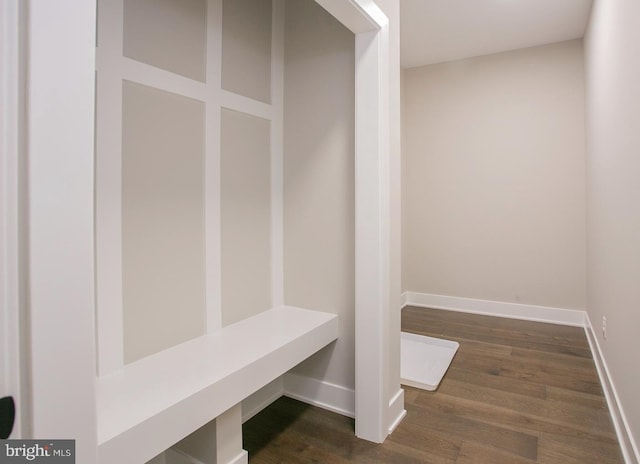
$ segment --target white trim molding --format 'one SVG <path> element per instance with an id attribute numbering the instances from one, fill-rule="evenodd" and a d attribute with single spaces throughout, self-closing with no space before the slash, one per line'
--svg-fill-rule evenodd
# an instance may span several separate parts
<path id="1" fill-rule="evenodd" d="M 284 386 L 284 396 L 286 396 L 351 418 L 355 418 L 355 391 L 349 388 L 312 378 L 291 373 L 288 373 L 283 376 Z"/>
<path id="2" fill-rule="evenodd" d="M 585 326 L 585 311 L 579 310 L 494 301 L 422 293 L 412 292 L 405 292 L 402 296 L 402 307 L 411 306 L 424 307 L 477 314 L 500 317 L 581 327 Z"/>
<path id="3" fill-rule="evenodd" d="M 25 354 L 26 303 L 21 283 L 25 276 L 24 266 L 26 255 L 22 237 L 26 235 L 22 207 L 24 164 L 23 148 L 24 136 L 21 132 L 20 122 L 24 113 L 25 98 L 24 73 L 21 63 L 24 54 L 21 50 L 22 32 L 26 15 L 20 0 L 8 0 L 0 3 L 0 92 L 0 364 L 0 396 L 13 396 L 17 411 L 11 439 L 23 438 L 23 423 L 28 417 L 24 412 L 28 405 L 22 399 L 22 393 L 27 389 L 23 378 L 26 374 L 22 358 Z"/>
<path id="4" fill-rule="evenodd" d="M 28 226 L 27 242 L 28 254 L 29 341 L 32 420 L 29 437 L 67 437 L 76 439 L 76 459 L 78 463 L 95 464 L 97 460 L 94 297 L 94 155 L 94 123 L 96 3 L 77 0 L 65 0 L 53 2 L 32 0 L 27 2 L 28 14 L 26 29 L 28 48 L 26 60 L 26 141 L 27 179 L 26 206 Z"/>
<path id="5" fill-rule="evenodd" d="M 388 429 L 388 434 L 391 434 L 405 417 L 406 417 L 407 413 L 406 409 L 404 407 L 404 391 L 401 387 L 392 398 L 389 402 L 389 411 L 390 423 Z"/>
<path id="6" fill-rule="evenodd" d="M 271 112 L 270 137 L 271 163 L 271 281 L 272 306 L 284 305 L 284 210 L 283 206 L 284 192 L 284 95 L 284 54 L 285 4 L 284 0 L 277 0 L 272 3 L 272 38 L 271 61 Z"/>
<path id="7" fill-rule="evenodd" d="M 632 464 L 640 462 L 640 454 L 638 445 L 635 441 L 618 395 L 596 335 L 588 315 L 585 313 L 585 331 L 590 347 L 598 374 L 604 393 L 625 463 Z"/>

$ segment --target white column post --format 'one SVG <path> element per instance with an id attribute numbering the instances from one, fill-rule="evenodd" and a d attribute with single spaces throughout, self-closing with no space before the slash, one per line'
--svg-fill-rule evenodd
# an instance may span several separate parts
<path id="1" fill-rule="evenodd" d="M 27 101 L 28 253 L 32 418 L 32 437 L 76 440 L 76 462 L 90 464 L 97 462 L 94 272 L 94 104 L 96 3 L 82 0 L 29 0 L 28 6 L 27 43 Z"/>
<path id="2" fill-rule="evenodd" d="M 389 413 L 390 397 L 387 385 L 390 375 L 387 360 L 390 351 L 389 318 L 392 284 L 390 264 L 390 206 L 389 75 L 389 20 L 374 2 L 366 0 L 315 0 L 355 34 L 356 70 L 356 222 L 355 346 L 356 435 L 361 438 L 380 443 L 386 438 L 389 428 L 386 420 Z"/>

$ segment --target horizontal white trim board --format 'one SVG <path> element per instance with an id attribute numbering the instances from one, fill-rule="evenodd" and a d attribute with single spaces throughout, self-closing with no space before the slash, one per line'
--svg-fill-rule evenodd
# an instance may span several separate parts
<path id="1" fill-rule="evenodd" d="M 288 373 L 283 376 L 284 386 L 284 395 L 291 398 L 346 416 L 353 418 L 355 417 L 355 390 L 338 385 L 316 379 L 291 373 Z"/>
<path id="2" fill-rule="evenodd" d="M 638 445 L 635 441 L 631 431 L 616 390 L 607 365 L 588 315 L 585 315 L 585 331 L 593 356 L 594 361 L 608 406 L 621 449 L 626 464 L 635 464 L 640 463 L 640 454 Z"/>
<path id="3" fill-rule="evenodd" d="M 405 292 L 402 296 L 402 306 L 413 306 L 424 307 L 500 317 L 558 324 L 571 326 L 584 327 L 586 312 L 581 310 L 568 309 L 485 300 L 412 292 Z"/>
<path id="4" fill-rule="evenodd" d="M 261 102 L 254 99 L 230 92 L 223 89 L 220 92 L 220 101 L 221 107 L 251 115 L 264 119 L 271 120 L 273 119 L 273 109 L 271 105 L 266 103 Z"/>

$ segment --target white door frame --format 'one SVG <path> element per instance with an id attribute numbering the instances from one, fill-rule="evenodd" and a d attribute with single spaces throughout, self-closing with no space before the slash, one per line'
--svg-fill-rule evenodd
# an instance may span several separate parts
<path id="1" fill-rule="evenodd" d="M 28 104 L 27 109 L 29 261 L 29 282 L 33 437 L 76 438 L 77 462 L 97 463 L 95 388 L 96 374 L 95 339 L 94 236 L 94 93 L 96 3 L 83 0 L 28 0 Z M 385 422 L 389 398 L 385 398 L 385 384 L 389 375 L 385 359 L 389 346 L 385 317 L 389 312 L 390 277 L 389 270 L 389 117 L 388 60 L 389 24 L 384 14 L 372 0 L 316 0 L 356 35 L 356 435 L 371 441 L 382 442 L 389 431 Z"/>

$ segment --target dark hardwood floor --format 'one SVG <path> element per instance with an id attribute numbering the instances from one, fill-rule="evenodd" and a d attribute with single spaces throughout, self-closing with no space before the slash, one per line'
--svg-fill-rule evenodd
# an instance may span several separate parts
<path id="1" fill-rule="evenodd" d="M 451 463 L 522 464 L 526 463 L 593 464 L 624 463 L 583 329 L 579 328 L 412 307 L 406 307 L 402 314 L 402 326 L 404 331 L 458 341 L 460 348 L 437 391 L 431 392 L 405 387 L 406 418 L 381 446 L 355 438 L 353 420 L 288 398 L 281 398 L 244 425 L 244 447 L 249 451 L 250 463 Z"/>

